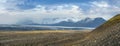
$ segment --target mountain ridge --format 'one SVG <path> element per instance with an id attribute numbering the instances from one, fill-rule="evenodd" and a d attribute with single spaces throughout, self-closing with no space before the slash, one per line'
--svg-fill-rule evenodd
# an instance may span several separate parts
<path id="1" fill-rule="evenodd" d="M 82 39 L 82 42 L 81 40 L 77 42 L 74 42 L 73 46 L 120 46 L 120 14 L 119 14 L 115 16 L 100 26 L 91 32 Z"/>
<path id="2" fill-rule="evenodd" d="M 105 22 L 105 21 L 107 21 L 102 18 L 98 17 L 99 18 L 96 18 L 92 20 L 91 18 L 87 18 L 77 22 L 68 21 L 67 23 L 67 21 L 63 21 L 58 23 L 53 24 L 49 24 L 47 25 L 56 26 L 68 26 L 72 27 L 70 26 L 77 27 L 97 27 Z M 43 24 L 46 25 L 48 24 Z"/>

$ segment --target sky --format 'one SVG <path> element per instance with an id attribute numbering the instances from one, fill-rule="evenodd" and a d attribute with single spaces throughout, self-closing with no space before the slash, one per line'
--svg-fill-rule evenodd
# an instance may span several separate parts
<path id="1" fill-rule="evenodd" d="M 76 22 L 82 19 L 84 19 L 88 17 L 91 18 L 95 18 L 99 17 L 103 18 L 107 20 L 114 16 L 115 15 L 120 13 L 120 4 L 119 6 L 120 1 L 118 0 L 0 0 L 0 24 L 15 24 L 19 22 L 27 21 L 31 21 L 37 23 L 54 23 L 62 21 L 66 21 L 70 19 L 71 20 Z"/>

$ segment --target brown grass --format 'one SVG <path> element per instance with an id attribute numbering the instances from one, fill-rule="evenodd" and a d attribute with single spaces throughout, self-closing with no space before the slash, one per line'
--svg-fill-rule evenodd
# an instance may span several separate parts
<path id="1" fill-rule="evenodd" d="M 51 44 L 56 45 L 54 44 L 60 45 L 64 45 L 65 43 L 69 43 L 75 41 L 80 40 L 85 34 L 89 32 L 88 30 L 84 31 L 85 30 L 80 31 L 76 31 L 70 30 L 69 31 L 65 30 L 48 30 L 44 31 L 4 31 L 0 32 L 0 46 L 8 46 L 6 45 L 11 46 L 42 46 L 53 45 Z"/>

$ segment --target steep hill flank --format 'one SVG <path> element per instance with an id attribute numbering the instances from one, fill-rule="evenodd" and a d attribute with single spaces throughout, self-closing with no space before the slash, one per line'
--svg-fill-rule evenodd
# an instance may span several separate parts
<path id="1" fill-rule="evenodd" d="M 120 14 L 117 15 L 106 22 L 105 23 L 94 30 L 87 35 L 86 36 L 84 39 L 80 40 L 76 41 L 78 42 L 70 43 L 74 46 L 120 46 Z M 69 45 L 68 43 L 67 45 Z"/>

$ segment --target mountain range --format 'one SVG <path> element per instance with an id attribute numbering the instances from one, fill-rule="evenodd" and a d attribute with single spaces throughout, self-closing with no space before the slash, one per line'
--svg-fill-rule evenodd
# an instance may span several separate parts
<path id="1" fill-rule="evenodd" d="M 49 24 L 42 24 L 36 23 L 31 20 L 24 20 L 16 24 L 0 24 L 0 30 L 75 30 L 88 29 L 93 29 L 104 23 L 105 21 L 107 21 L 102 18 L 97 18 L 93 19 L 89 18 L 84 18 L 86 19 L 83 19 L 79 21 L 75 22 L 71 20 L 58 22 L 59 23 Z"/>
<path id="2" fill-rule="evenodd" d="M 74 22 L 71 20 L 66 21 L 62 21 L 58 23 L 52 24 L 40 24 L 43 25 L 56 26 L 61 26 L 74 27 L 97 27 L 105 22 L 106 20 L 102 18 L 99 17 L 94 19 L 88 18 L 86 18 L 76 22 Z"/>
<path id="3" fill-rule="evenodd" d="M 68 21 L 61 21 L 56 23 L 50 24 L 44 24 L 44 22 L 38 23 L 36 23 L 31 20 L 23 20 L 17 23 L 19 25 L 36 25 L 49 26 L 60 26 L 73 27 L 97 27 L 105 22 L 106 22 L 106 20 L 102 18 L 98 17 L 99 18 L 93 18 L 95 19 L 89 18 L 87 18 L 80 20 L 76 22 L 73 21 L 69 19 Z M 50 23 L 52 21 L 51 19 Z M 54 19 L 53 21 L 55 21 Z"/>

